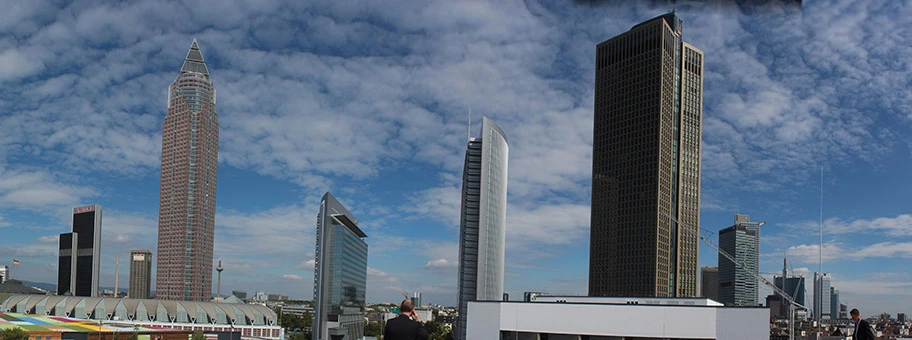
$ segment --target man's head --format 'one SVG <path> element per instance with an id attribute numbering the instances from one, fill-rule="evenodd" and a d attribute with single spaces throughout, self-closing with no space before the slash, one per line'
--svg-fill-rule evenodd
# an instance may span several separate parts
<path id="1" fill-rule="evenodd" d="M 414 306 L 411 300 L 407 299 L 405 301 L 404 299 L 400 305 L 400 311 L 403 313 L 410 313 L 414 310 Z"/>
<path id="2" fill-rule="evenodd" d="M 850 312 L 850 317 L 851 315 L 852 320 L 857 321 L 861 320 L 860 313 L 857 308 L 853 308 Z"/>

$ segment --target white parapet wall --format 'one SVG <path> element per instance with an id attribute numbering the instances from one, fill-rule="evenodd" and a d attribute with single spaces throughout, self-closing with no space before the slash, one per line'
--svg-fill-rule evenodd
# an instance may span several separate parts
<path id="1" fill-rule="evenodd" d="M 516 332 L 519 338 L 536 338 L 535 334 L 550 334 L 549 338 L 578 339 L 580 335 L 588 335 L 589 339 L 646 338 L 708 339 L 727 340 L 764 340 L 769 338 L 768 308 L 734 308 L 717 306 L 620 304 L 606 303 L 576 303 L 470 302 L 467 315 L 467 339 L 499 339 L 502 331 Z"/>

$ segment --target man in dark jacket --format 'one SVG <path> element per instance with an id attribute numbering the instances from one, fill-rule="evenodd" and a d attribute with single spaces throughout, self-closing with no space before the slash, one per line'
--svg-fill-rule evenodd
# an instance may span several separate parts
<path id="1" fill-rule="evenodd" d="M 414 311 L 414 307 L 411 301 L 407 299 L 400 304 L 400 315 L 387 321 L 384 332 L 384 340 L 428 340 L 429 336 L 427 331 L 420 322 L 417 315 Z"/>
<path id="2" fill-rule="evenodd" d="M 874 332 L 869 323 L 865 320 L 861 318 L 858 309 L 854 308 L 850 311 L 850 315 L 855 325 L 853 336 L 853 340 L 875 340 L 876 338 Z"/>

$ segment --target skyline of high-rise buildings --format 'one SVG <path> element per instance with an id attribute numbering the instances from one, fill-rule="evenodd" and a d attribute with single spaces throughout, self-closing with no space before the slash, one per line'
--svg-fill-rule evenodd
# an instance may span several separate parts
<path id="1" fill-rule="evenodd" d="M 146 299 L 150 297 L 152 277 L 152 253 L 148 250 L 131 250 L 130 259 L 129 276 L 128 297 L 135 299 Z"/>
<path id="2" fill-rule="evenodd" d="M 759 266 L 760 228 L 766 222 L 752 222 L 748 214 L 736 214 L 733 225 L 719 231 L 718 236 L 720 249 L 734 257 L 738 264 L 723 256 L 718 256 L 719 280 L 718 301 L 731 306 L 754 306 L 758 305 Z"/>
<path id="3" fill-rule="evenodd" d="M 102 219 L 102 207 L 96 204 L 88 206 L 79 207 L 72 209 L 72 227 L 71 232 L 60 234 L 58 242 L 57 294 L 87 297 L 98 297 L 101 245 Z"/>
<path id="4" fill-rule="evenodd" d="M 168 88 L 167 114 L 162 126 L 162 147 L 156 285 L 156 298 L 168 300 L 207 301 L 212 297 L 212 272 L 218 160 L 219 126 L 216 110 L 216 91 L 210 79 L 209 72 L 195 38 L 178 75 Z"/>
<path id="5" fill-rule="evenodd" d="M 692 297 L 697 295 L 698 245 L 699 225 L 703 73 L 703 52 L 682 40 L 683 21 L 672 12 L 633 26 L 630 30 L 596 45 L 590 236 L 589 296 Z"/>
<path id="6" fill-rule="evenodd" d="M 331 193 L 326 192 L 321 200 L 320 209 L 317 216 L 314 275 L 314 308 L 312 332 L 314 340 L 330 340 L 331 336 L 345 335 L 345 339 L 360 339 L 364 334 L 364 316 L 366 298 L 368 246 L 364 239 L 368 237 L 359 226 L 358 221 Z M 256 295 L 260 299 L 260 291 Z"/>
<path id="7" fill-rule="evenodd" d="M 504 267 L 509 147 L 506 133 L 490 119 L 485 116 L 482 121 L 481 135 L 477 138 L 470 138 L 467 143 L 464 164 L 461 205 L 461 216 L 459 234 L 459 252 L 457 286 L 457 306 L 459 313 L 459 320 L 453 336 L 458 340 L 466 340 L 466 325 L 467 305 L 469 301 L 484 300 L 502 300 L 504 292 Z"/>

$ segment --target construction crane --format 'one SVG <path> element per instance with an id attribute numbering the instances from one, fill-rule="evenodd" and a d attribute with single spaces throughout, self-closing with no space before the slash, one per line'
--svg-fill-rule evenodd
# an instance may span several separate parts
<path id="1" fill-rule="evenodd" d="M 778 294 L 789 303 L 789 339 L 794 340 L 794 322 L 795 306 L 807 310 L 807 307 L 799 303 L 792 298 L 792 295 L 790 295 L 762 276 L 756 273 L 750 271 L 746 271 L 751 275 L 771 288 L 774 292 Z M 703 242 L 718 252 L 718 253 L 734 263 L 737 268 L 744 268 L 745 264 L 736 260 L 737 259 L 711 242 L 705 237 L 697 232 L 696 236 Z M 677 219 L 669 214 L 664 214 L 677 224 L 686 227 L 680 229 L 693 233 L 690 227 L 693 227 L 693 230 L 699 230 L 699 228 L 681 222 Z"/>

